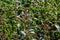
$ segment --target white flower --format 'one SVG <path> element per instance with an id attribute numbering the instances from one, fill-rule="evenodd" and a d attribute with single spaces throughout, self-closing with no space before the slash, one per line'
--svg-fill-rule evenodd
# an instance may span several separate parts
<path id="1" fill-rule="evenodd" d="M 57 10 L 57 7 L 53 6 L 54 9 Z"/>
<path id="2" fill-rule="evenodd" d="M 28 25 L 25 26 L 28 27 Z"/>
<path id="3" fill-rule="evenodd" d="M 60 26 L 59 25 L 55 25 L 56 29 L 57 27 L 58 32 L 60 32 Z"/>
<path id="4" fill-rule="evenodd" d="M 16 16 L 19 18 L 20 18 L 20 15 Z"/>
<path id="5" fill-rule="evenodd" d="M 35 18 L 33 19 L 37 20 L 39 19 Z"/>
<path id="6" fill-rule="evenodd" d="M 22 11 L 22 15 L 24 15 L 24 11 Z"/>
<path id="7" fill-rule="evenodd" d="M 20 6 L 15 7 L 18 9 Z"/>
<path id="8" fill-rule="evenodd" d="M 46 40 L 44 38 L 41 40 Z"/>
<path id="9" fill-rule="evenodd" d="M 17 25 L 19 29 L 20 25 L 20 24 L 18 23 Z"/>
<path id="10" fill-rule="evenodd" d="M 39 38 L 42 39 L 42 37 Z"/>
<path id="11" fill-rule="evenodd" d="M 25 36 L 26 36 L 26 33 L 23 31 L 20 32 Z"/>
<path id="12" fill-rule="evenodd" d="M 33 29 L 28 30 L 31 31 L 29 32 L 34 34 L 35 33 Z"/>
<path id="13" fill-rule="evenodd" d="M 36 32 L 32 31 L 30 32 L 34 34 Z"/>
<path id="14" fill-rule="evenodd" d="M 34 30 L 32 29 L 28 30 L 30 31 Z"/>
<path id="15" fill-rule="evenodd" d="M 56 28 L 59 28 L 59 25 L 55 25 Z"/>
<path id="16" fill-rule="evenodd" d="M 57 15 L 58 14 L 55 10 L 55 14 Z"/>

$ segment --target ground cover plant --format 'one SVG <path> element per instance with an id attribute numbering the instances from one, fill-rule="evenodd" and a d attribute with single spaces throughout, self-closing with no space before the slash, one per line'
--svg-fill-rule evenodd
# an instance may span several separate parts
<path id="1" fill-rule="evenodd" d="M 0 40 L 60 40 L 60 0 L 0 0 Z"/>

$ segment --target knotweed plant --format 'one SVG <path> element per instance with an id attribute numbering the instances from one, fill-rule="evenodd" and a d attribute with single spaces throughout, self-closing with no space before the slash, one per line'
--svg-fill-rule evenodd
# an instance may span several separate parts
<path id="1" fill-rule="evenodd" d="M 60 40 L 60 0 L 0 0 L 0 40 Z"/>

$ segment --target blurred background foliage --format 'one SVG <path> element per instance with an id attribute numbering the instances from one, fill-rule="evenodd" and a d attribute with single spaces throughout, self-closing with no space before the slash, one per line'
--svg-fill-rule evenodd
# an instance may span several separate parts
<path id="1" fill-rule="evenodd" d="M 0 0 L 0 40 L 60 40 L 60 0 Z"/>

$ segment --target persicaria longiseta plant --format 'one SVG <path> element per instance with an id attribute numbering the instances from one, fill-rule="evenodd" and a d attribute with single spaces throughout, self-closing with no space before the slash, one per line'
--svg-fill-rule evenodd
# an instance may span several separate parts
<path id="1" fill-rule="evenodd" d="M 0 40 L 60 40 L 60 0 L 0 0 Z"/>

